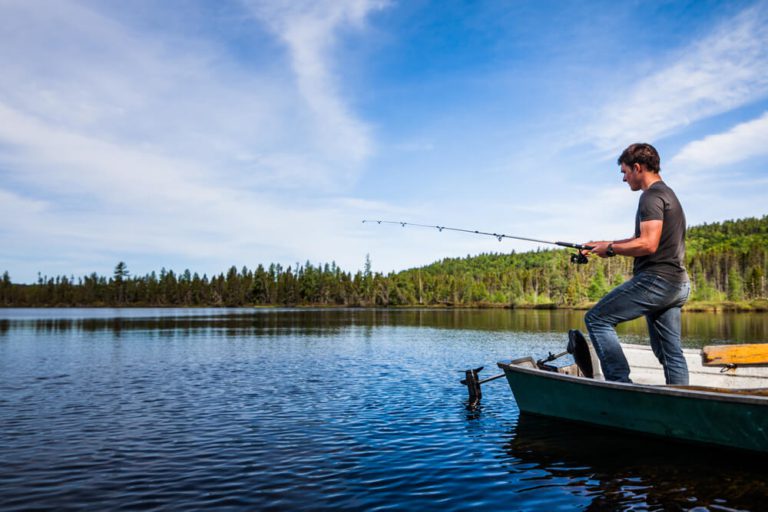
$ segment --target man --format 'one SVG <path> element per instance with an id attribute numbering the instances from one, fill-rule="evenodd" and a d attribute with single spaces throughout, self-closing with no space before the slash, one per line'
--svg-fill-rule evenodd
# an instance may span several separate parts
<path id="1" fill-rule="evenodd" d="M 667 384 L 688 385 L 688 369 L 680 343 L 681 321 L 681 307 L 688 298 L 690 287 L 688 276 L 684 266 L 686 221 L 683 210 L 675 194 L 660 178 L 660 158 L 655 148 L 649 144 L 638 143 L 628 146 L 618 159 L 623 179 L 633 191 L 642 190 L 636 216 L 634 237 L 622 240 L 590 242 L 585 244 L 594 247 L 590 252 L 602 258 L 618 255 L 634 257 L 633 277 L 607 294 L 585 315 L 585 322 L 602 367 L 605 378 L 610 381 L 631 382 L 629 365 L 620 346 L 615 327 L 619 323 L 645 316 L 649 330 L 651 347 L 663 367 Z"/>

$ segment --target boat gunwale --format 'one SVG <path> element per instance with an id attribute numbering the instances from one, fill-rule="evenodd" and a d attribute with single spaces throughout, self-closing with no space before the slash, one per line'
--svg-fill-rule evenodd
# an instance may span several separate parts
<path id="1" fill-rule="evenodd" d="M 597 380 L 581 376 L 565 374 L 533 368 L 524 367 L 519 364 L 525 362 L 534 362 L 532 357 L 528 356 L 507 362 L 503 361 L 498 362 L 497 366 L 506 372 L 508 371 L 524 373 L 562 381 L 585 385 L 619 390 L 623 391 L 672 396 L 694 399 L 702 399 L 725 402 L 732 402 L 764 406 L 768 404 L 768 396 L 762 396 L 726 393 L 714 391 L 692 390 L 671 387 L 664 385 L 654 385 Z"/>

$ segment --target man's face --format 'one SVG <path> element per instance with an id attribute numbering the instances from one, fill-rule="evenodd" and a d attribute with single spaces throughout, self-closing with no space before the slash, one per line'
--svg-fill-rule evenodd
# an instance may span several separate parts
<path id="1" fill-rule="evenodd" d="M 641 184 L 639 174 L 639 166 L 640 165 L 636 164 L 631 167 L 623 163 L 621 165 L 621 172 L 623 176 L 623 181 L 627 183 L 632 191 L 636 191 L 641 189 Z"/>

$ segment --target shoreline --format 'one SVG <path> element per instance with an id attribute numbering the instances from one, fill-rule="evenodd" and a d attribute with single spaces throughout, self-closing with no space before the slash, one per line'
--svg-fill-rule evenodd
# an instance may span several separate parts
<path id="1" fill-rule="evenodd" d="M 169 309 L 173 308 L 186 309 L 202 309 L 206 308 L 221 309 L 277 309 L 281 308 L 296 309 L 382 309 L 405 310 L 413 309 L 454 310 L 514 309 L 527 310 L 564 310 L 585 311 L 591 308 L 596 302 L 587 302 L 574 305 L 561 305 L 552 303 L 532 304 L 514 304 L 480 303 L 456 305 L 448 303 L 425 305 L 395 305 L 375 306 L 356 304 L 343 305 L 315 304 L 284 304 L 225 306 L 220 304 L 202 305 L 176 305 L 126 304 L 122 305 L 108 304 L 77 305 L 63 304 L 37 306 L 21 305 L 0 305 L 0 310 L 17 308 L 32 309 L 52 309 L 56 308 L 67 309 L 83 308 L 104 309 L 131 309 L 148 308 Z M 716 302 L 702 301 L 687 303 L 683 308 L 683 312 L 700 312 L 721 313 L 725 312 L 754 313 L 763 313 L 768 312 L 768 299 L 759 299 L 748 301 L 728 301 Z"/>

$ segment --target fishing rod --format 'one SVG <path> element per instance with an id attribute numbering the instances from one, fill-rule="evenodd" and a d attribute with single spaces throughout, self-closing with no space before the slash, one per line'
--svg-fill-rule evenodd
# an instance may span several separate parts
<path id="1" fill-rule="evenodd" d="M 486 236 L 492 236 L 496 238 L 501 242 L 504 238 L 534 242 L 576 249 L 580 252 L 571 255 L 571 262 L 581 264 L 588 263 L 588 258 L 580 251 L 589 251 L 594 247 L 586 245 L 560 241 L 550 241 L 499 233 L 494 233 L 475 230 L 457 228 L 435 225 L 428 225 L 401 221 L 371 220 L 366 219 L 361 222 L 366 223 L 389 224 L 396 224 L 402 227 L 410 226 L 414 227 L 433 228 L 441 232 L 445 230 L 467 233 Z"/>

